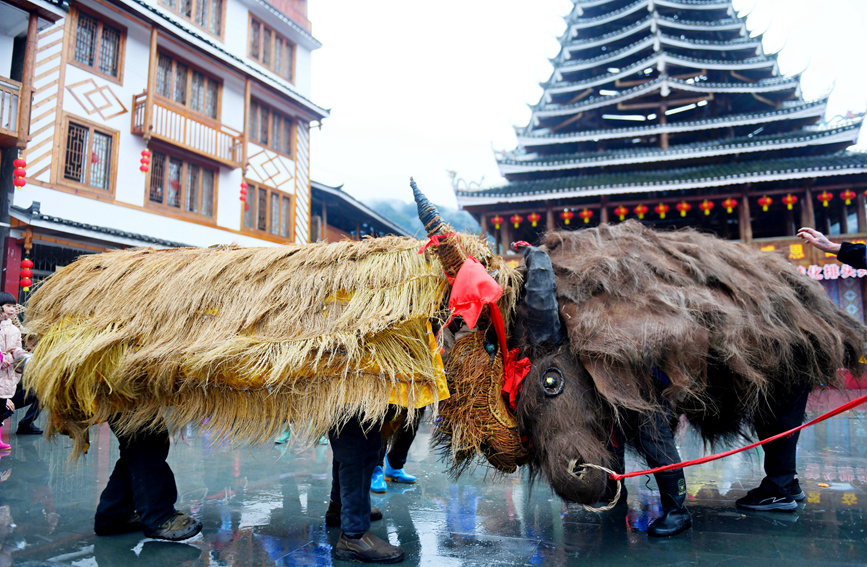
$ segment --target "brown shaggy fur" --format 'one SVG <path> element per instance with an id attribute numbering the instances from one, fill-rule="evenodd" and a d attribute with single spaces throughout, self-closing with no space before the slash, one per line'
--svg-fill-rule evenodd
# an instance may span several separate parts
<path id="1" fill-rule="evenodd" d="M 761 252 L 744 244 L 726 241 L 691 230 L 657 233 L 632 220 L 620 224 L 570 232 L 554 232 L 545 236 L 542 247 L 549 252 L 556 275 L 561 318 L 566 327 L 573 363 L 582 362 L 567 380 L 574 387 L 557 398 L 545 397 L 537 381 L 553 354 L 525 345 L 535 367 L 527 378 L 517 412 L 522 431 L 530 434 L 535 458 L 532 469 L 556 483 L 564 452 L 551 446 L 552 431 L 568 430 L 571 437 L 589 436 L 576 451 L 580 461 L 607 465 L 612 461 L 603 448 L 613 424 L 624 409 L 647 413 L 662 410 L 655 400 L 653 367 L 665 372 L 672 381 L 662 394 L 679 415 L 683 412 L 709 443 L 744 432 L 758 412 L 767 411 L 767 400 L 803 388 L 836 385 L 838 368 L 861 373 L 859 359 L 864 351 L 865 327 L 834 306 L 819 284 L 802 275 L 778 253 Z M 565 417 L 541 417 L 555 402 Z M 576 417 L 592 411 L 593 422 L 581 425 Z"/>

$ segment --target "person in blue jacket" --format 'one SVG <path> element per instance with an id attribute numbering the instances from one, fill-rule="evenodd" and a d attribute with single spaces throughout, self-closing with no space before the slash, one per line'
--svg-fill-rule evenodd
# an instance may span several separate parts
<path id="1" fill-rule="evenodd" d="M 803 227 L 798 230 L 797 236 L 818 249 L 827 253 L 835 254 L 840 262 L 851 266 L 857 269 L 867 269 L 867 256 L 864 255 L 867 250 L 867 245 L 863 244 L 847 242 L 837 243 L 831 241 L 822 233 L 808 227 Z"/>

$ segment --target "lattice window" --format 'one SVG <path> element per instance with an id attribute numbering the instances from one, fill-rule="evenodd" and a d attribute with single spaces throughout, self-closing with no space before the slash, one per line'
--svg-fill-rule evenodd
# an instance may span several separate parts
<path id="1" fill-rule="evenodd" d="M 257 19 L 250 18 L 248 53 L 250 57 L 289 81 L 293 81 L 294 45 L 287 39 Z"/>
<path id="2" fill-rule="evenodd" d="M 125 34 L 121 29 L 102 20 L 88 13 L 77 11 L 75 16 L 77 20 L 75 44 L 73 57 L 74 61 L 94 71 L 107 76 L 120 78 L 120 66 Z"/>
<path id="3" fill-rule="evenodd" d="M 264 233 L 285 238 L 291 238 L 292 232 L 292 199 L 290 195 L 281 192 L 267 187 L 250 184 L 248 196 L 243 216 L 243 225 L 245 229 Z"/>
<path id="4" fill-rule="evenodd" d="M 173 101 L 194 111 L 216 119 L 219 113 L 220 82 L 199 70 L 171 58 L 168 54 L 159 54 L 155 91 L 158 95 Z"/>
<path id="5" fill-rule="evenodd" d="M 222 16 L 223 4 L 222 0 L 160 0 L 160 3 L 175 12 L 188 19 L 200 27 L 215 35 L 220 36 L 222 32 Z"/>
<path id="6" fill-rule="evenodd" d="M 214 214 L 216 176 L 217 172 L 209 167 L 189 162 L 180 158 L 169 156 L 162 152 L 154 152 L 153 154 L 149 193 L 149 202 L 197 215 L 212 218 Z"/>
<path id="7" fill-rule="evenodd" d="M 66 129 L 67 137 L 65 146 L 64 165 L 64 179 L 83 184 L 95 188 L 107 191 L 111 190 L 112 184 L 114 152 L 113 152 L 115 135 L 98 130 L 92 126 L 75 122 L 70 120 Z"/>
<path id="8" fill-rule="evenodd" d="M 251 140 L 267 145 L 276 151 L 291 157 L 292 153 L 293 121 L 284 115 L 256 101 L 251 101 L 249 120 L 249 135 Z"/>

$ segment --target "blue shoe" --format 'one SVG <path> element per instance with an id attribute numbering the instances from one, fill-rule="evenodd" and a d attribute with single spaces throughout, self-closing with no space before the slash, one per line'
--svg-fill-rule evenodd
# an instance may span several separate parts
<path id="1" fill-rule="evenodd" d="M 387 493 L 387 486 L 385 480 L 383 476 L 383 471 L 382 467 L 378 466 L 374 469 L 371 480 L 371 484 L 370 491 L 378 493 Z"/>
<path id="2" fill-rule="evenodd" d="M 412 484 L 417 482 L 417 477 L 409 474 L 405 473 L 403 469 L 395 469 L 391 467 L 386 456 L 384 462 L 385 465 L 384 474 L 385 479 L 394 482 Z"/>
<path id="3" fill-rule="evenodd" d="M 282 434 L 275 439 L 274 444 L 283 444 L 288 442 L 291 436 L 291 432 L 288 427 L 284 429 Z"/>

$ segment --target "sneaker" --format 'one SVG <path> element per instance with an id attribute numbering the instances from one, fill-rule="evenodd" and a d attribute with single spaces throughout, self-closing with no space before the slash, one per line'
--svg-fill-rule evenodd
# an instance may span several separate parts
<path id="1" fill-rule="evenodd" d="M 334 504 L 331 500 L 325 515 L 325 523 L 327 527 L 339 527 L 341 524 L 341 507 Z M 380 521 L 383 517 L 383 512 L 378 508 L 372 507 L 370 514 L 370 521 Z"/>
<path id="2" fill-rule="evenodd" d="M 173 515 L 156 529 L 144 531 L 145 536 L 152 538 L 174 541 L 184 540 L 192 537 L 199 533 L 203 527 L 201 522 L 183 513 L 176 511 Z"/>
<path id="3" fill-rule="evenodd" d="M 797 504 L 790 494 L 781 495 L 771 493 L 760 487 L 751 490 L 743 497 L 736 501 L 736 507 L 752 510 L 767 511 L 771 510 L 790 511 L 797 509 Z"/>
<path id="4" fill-rule="evenodd" d="M 402 561 L 405 556 L 405 551 L 399 546 L 394 546 L 385 541 L 368 531 L 359 539 L 348 538 L 345 534 L 341 534 L 337 544 L 334 548 L 334 554 L 337 559 L 348 561 L 354 561 L 378 563 L 396 563 Z"/>
<path id="5" fill-rule="evenodd" d="M 21 435 L 41 435 L 45 432 L 43 430 L 31 424 L 27 425 L 22 425 L 20 423 L 16 431 L 16 434 Z"/>
<path id="6" fill-rule="evenodd" d="M 384 478 L 389 481 L 401 483 L 412 484 L 417 482 L 417 477 L 406 473 L 403 468 L 395 469 L 390 466 L 387 455 L 384 460 Z"/>
<path id="7" fill-rule="evenodd" d="M 281 435 L 276 438 L 274 442 L 276 444 L 284 444 L 288 442 L 291 436 L 291 432 L 289 428 L 286 428 Z"/>
<path id="8" fill-rule="evenodd" d="M 371 484 L 370 491 L 377 493 L 387 493 L 387 486 L 385 481 L 382 467 L 378 466 L 374 469 L 371 480 Z"/>
<path id="9" fill-rule="evenodd" d="M 139 514 L 133 512 L 129 517 L 119 521 L 99 521 L 95 522 L 94 533 L 98 536 L 105 536 L 136 532 L 142 530 Z"/>
<path id="10" fill-rule="evenodd" d="M 795 479 L 788 487 L 789 494 L 794 501 L 798 502 L 802 501 L 806 499 L 806 495 L 801 488 L 797 479 Z"/>

